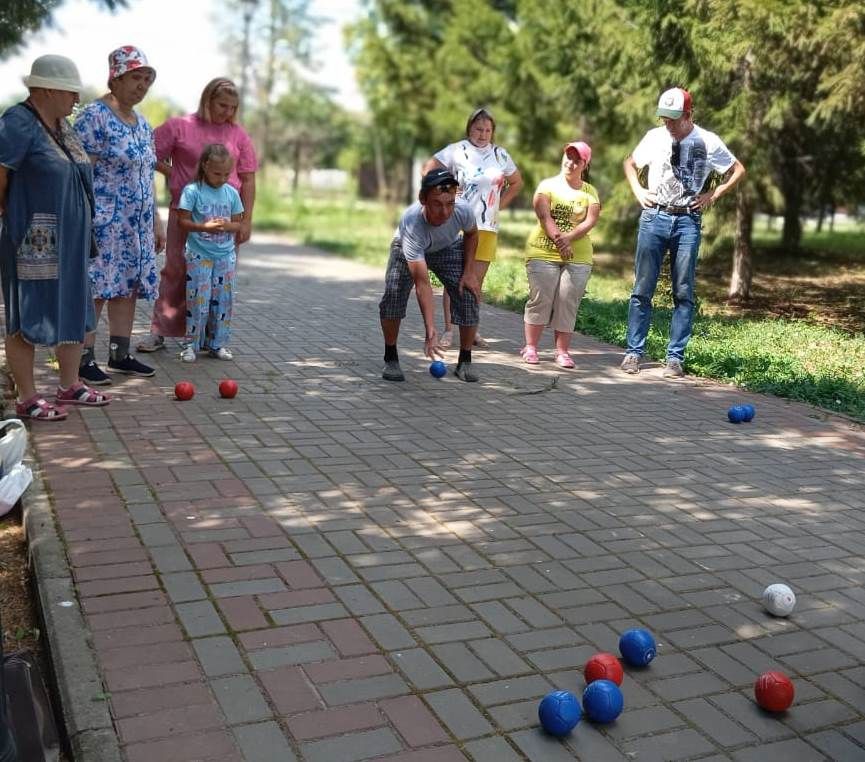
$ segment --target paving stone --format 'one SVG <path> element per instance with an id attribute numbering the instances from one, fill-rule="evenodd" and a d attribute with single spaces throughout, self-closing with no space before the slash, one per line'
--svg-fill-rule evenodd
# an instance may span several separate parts
<path id="1" fill-rule="evenodd" d="M 212 603 L 208 601 L 198 601 L 194 602 L 177 604 L 176 610 L 181 623 L 189 637 L 193 638 L 224 633 L 225 628 Z"/>
<path id="2" fill-rule="evenodd" d="M 255 681 L 249 675 L 236 675 L 229 677 L 215 679 L 210 682 L 211 688 L 229 724 L 235 725 L 269 719 L 272 713 L 259 688 Z M 269 731 L 259 731 L 265 733 Z"/>
<path id="3" fill-rule="evenodd" d="M 453 681 L 427 652 L 420 648 L 391 652 L 391 656 L 400 672 L 419 690 L 425 690 L 444 687 L 452 685 Z"/>
<path id="4" fill-rule="evenodd" d="M 282 666 L 305 664 L 335 658 L 336 655 L 333 648 L 327 641 L 320 640 L 296 645 L 290 645 L 256 650 L 249 653 L 249 659 L 254 670 L 267 670 Z"/>
<path id="5" fill-rule="evenodd" d="M 544 677 L 536 675 L 523 677 L 517 677 L 469 686 L 469 692 L 484 706 L 488 706 L 505 703 L 527 698 L 541 697 L 554 688 Z"/>
<path id="6" fill-rule="evenodd" d="M 827 759 L 824 755 L 800 739 L 789 739 L 742 750 L 733 754 L 733 759 L 742 762 L 821 762 Z"/>
<path id="7" fill-rule="evenodd" d="M 564 746 L 562 742 L 544 733 L 539 729 L 518 731 L 509 736 L 530 762 L 572 762 L 574 757 L 571 751 Z"/>
<path id="8" fill-rule="evenodd" d="M 403 746 L 389 728 L 380 728 L 376 730 L 366 730 L 356 733 L 348 733 L 338 738 L 330 738 L 320 741 L 313 741 L 302 745 L 303 757 L 308 762 L 333 762 L 338 759 L 347 762 L 381 756 L 390 752 L 399 751 Z"/>
<path id="9" fill-rule="evenodd" d="M 322 710 L 293 716 L 286 720 L 291 734 L 294 738 L 302 741 L 343 734 L 348 732 L 382 726 L 386 724 L 386 720 L 375 704 L 369 703 L 364 703 Z"/>
<path id="10" fill-rule="evenodd" d="M 206 599 L 207 595 L 204 589 L 200 583 L 197 575 L 191 572 L 181 572 L 179 573 L 162 574 L 162 583 L 170 599 L 176 603 Z"/>
<path id="11" fill-rule="evenodd" d="M 474 762 L 519 762 L 522 758 L 507 742 L 503 737 L 493 737 L 471 741 L 465 744 L 464 748 Z"/>
<path id="12" fill-rule="evenodd" d="M 248 672 L 246 667 L 232 640 L 228 637 L 197 638 L 191 641 L 205 674 L 210 677 Z"/>
<path id="13" fill-rule="evenodd" d="M 407 649 L 417 645 L 414 638 L 399 622 L 393 615 L 387 614 L 374 615 L 361 617 L 359 621 L 377 643 L 385 650 Z"/>
<path id="14" fill-rule="evenodd" d="M 341 681 L 319 686 L 319 691 L 328 706 L 337 706 L 357 702 L 399 696 L 410 692 L 410 688 L 400 676 L 393 674 Z"/>
<path id="15" fill-rule="evenodd" d="M 720 746 L 729 748 L 754 743 L 758 740 L 755 735 L 728 718 L 715 707 L 703 698 L 697 698 L 675 704 L 675 708 L 703 733 Z"/>
<path id="16" fill-rule="evenodd" d="M 244 762 L 272 762 L 276 760 L 283 762 L 296 762 L 296 758 L 278 725 L 274 722 L 264 722 L 232 728 L 233 732 L 243 754 Z"/>
<path id="17" fill-rule="evenodd" d="M 462 740 L 484 736 L 493 731 L 493 727 L 461 690 L 457 689 L 452 689 L 433 693 L 429 693 L 423 696 L 436 715 L 457 739 Z"/>
<path id="18" fill-rule="evenodd" d="M 643 737 L 625 742 L 623 745 L 625 752 L 628 756 L 642 760 L 655 760 L 662 762 L 684 759 L 689 759 L 715 751 L 716 747 L 706 738 L 693 730 L 685 729 Z"/>

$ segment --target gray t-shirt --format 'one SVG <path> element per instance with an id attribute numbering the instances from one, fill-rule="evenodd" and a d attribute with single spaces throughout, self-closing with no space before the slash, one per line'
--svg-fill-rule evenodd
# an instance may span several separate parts
<path id="1" fill-rule="evenodd" d="M 404 256 L 407 261 L 418 261 L 424 259 L 426 254 L 448 248 L 458 240 L 460 233 L 473 230 L 477 227 L 472 206 L 462 199 L 457 198 L 452 216 L 444 224 L 435 226 L 426 221 L 423 215 L 423 206 L 417 201 L 405 211 L 395 232 L 394 239 L 400 241 Z"/>

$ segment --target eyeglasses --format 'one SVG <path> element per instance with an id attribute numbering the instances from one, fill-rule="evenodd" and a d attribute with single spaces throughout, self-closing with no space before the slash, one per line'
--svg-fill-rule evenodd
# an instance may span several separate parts
<path id="1" fill-rule="evenodd" d="M 681 149 L 681 144 L 678 142 L 674 142 L 672 145 L 671 158 L 671 165 L 676 168 L 680 167 Z"/>

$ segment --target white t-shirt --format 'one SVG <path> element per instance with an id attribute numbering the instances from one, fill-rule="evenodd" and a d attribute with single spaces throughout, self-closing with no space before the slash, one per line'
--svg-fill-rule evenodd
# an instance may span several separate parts
<path id="1" fill-rule="evenodd" d="M 678 145 L 678 162 L 675 161 L 674 141 L 665 127 L 661 126 L 648 131 L 633 152 L 632 157 L 638 168 L 649 167 L 648 180 L 648 189 L 656 194 L 658 205 L 688 206 L 699 193 L 712 170 L 722 174 L 731 168 L 737 159 L 716 134 L 694 125 L 692 130 Z"/>
<path id="2" fill-rule="evenodd" d="M 515 163 L 505 149 L 494 144 L 490 144 L 484 148 L 475 147 L 467 138 L 456 143 L 450 144 L 435 154 L 434 158 L 449 170 L 459 182 L 462 197 L 473 206 L 478 229 L 497 233 L 500 200 L 506 177 L 514 174 L 517 170 Z"/>
<path id="3" fill-rule="evenodd" d="M 423 208 L 419 201 L 411 205 L 404 213 L 395 232 L 395 240 L 400 241 L 403 254 L 407 261 L 418 261 L 424 259 L 426 254 L 442 250 L 454 244 L 463 232 L 476 229 L 473 211 L 470 205 L 458 197 L 451 217 L 441 225 L 431 225 L 423 215 Z"/>

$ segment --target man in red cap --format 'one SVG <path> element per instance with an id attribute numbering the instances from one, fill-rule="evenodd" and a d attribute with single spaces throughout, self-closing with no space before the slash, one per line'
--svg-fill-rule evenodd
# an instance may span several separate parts
<path id="1" fill-rule="evenodd" d="M 663 375 L 666 379 L 683 377 L 684 352 L 691 335 L 694 309 L 694 282 L 701 235 L 702 214 L 745 176 L 745 168 L 717 135 L 693 124 L 690 92 L 680 88 L 671 88 L 660 94 L 656 114 L 664 124 L 648 132 L 624 163 L 624 171 L 635 197 L 642 207 L 635 258 L 635 280 L 629 306 L 626 355 L 621 365 L 622 371 L 632 374 L 639 373 L 652 316 L 652 301 L 665 254 L 669 250 L 674 307 Z M 722 175 L 724 181 L 709 191 L 704 187 L 712 170 Z M 648 166 L 648 188 L 640 184 L 638 172 Z"/>

